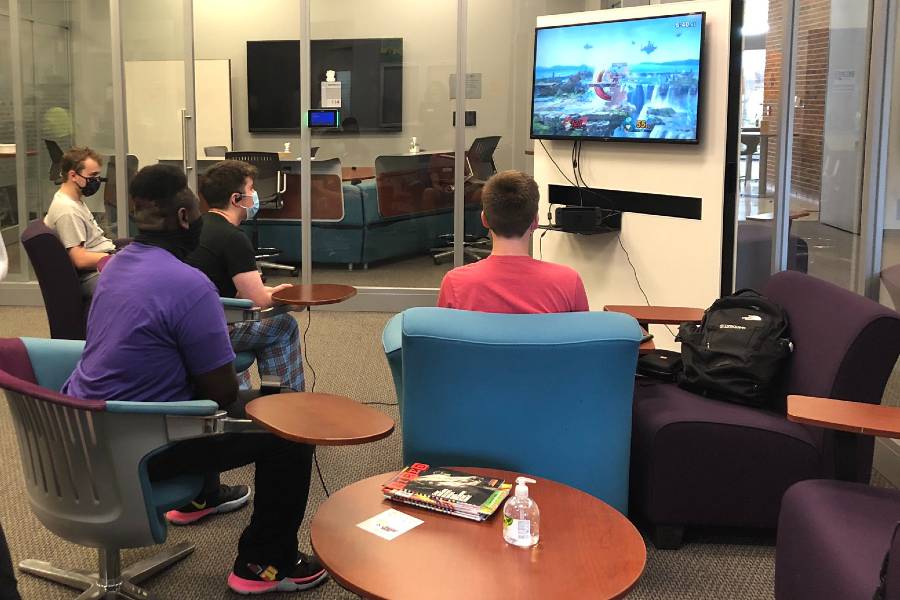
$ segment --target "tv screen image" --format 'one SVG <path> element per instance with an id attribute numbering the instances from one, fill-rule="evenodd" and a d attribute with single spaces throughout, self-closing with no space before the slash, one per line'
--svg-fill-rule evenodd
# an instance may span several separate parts
<path id="1" fill-rule="evenodd" d="M 531 138 L 690 143 L 698 143 L 704 13 L 684 14 L 536 29 L 531 132 Z"/>

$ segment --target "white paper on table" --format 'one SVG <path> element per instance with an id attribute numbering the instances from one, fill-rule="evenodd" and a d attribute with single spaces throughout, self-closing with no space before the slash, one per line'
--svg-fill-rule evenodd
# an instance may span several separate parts
<path id="1" fill-rule="evenodd" d="M 389 509 L 369 519 L 357 524 L 357 527 L 374 534 L 387 540 L 392 540 L 402 534 L 423 523 L 423 521 L 394 509 Z"/>

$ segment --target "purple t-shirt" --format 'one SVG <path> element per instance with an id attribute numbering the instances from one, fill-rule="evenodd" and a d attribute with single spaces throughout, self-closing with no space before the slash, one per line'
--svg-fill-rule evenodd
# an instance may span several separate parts
<path id="1" fill-rule="evenodd" d="M 194 399 L 190 376 L 204 374 L 235 360 L 222 307 L 216 288 L 202 272 L 182 262 L 166 250 L 134 242 L 113 257 L 104 270 L 94 294 L 88 320 L 85 350 L 75 370 L 63 387 L 63 393 L 90 400 L 177 401 Z"/>

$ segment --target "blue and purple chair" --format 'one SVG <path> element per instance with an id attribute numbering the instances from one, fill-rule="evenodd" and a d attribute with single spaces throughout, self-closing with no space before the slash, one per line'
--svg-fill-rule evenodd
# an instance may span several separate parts
<path id="1" fill-rule="evenodd" d="M 210 399 L 181 402 L 132 402 L 83 400 L 58 393 L 83 352 L 84 341 L 24 338 L 0 339 L 0 386 L 5 392 L 17 435 L 25 486 L 32 512 L 47 529 L 69 542 L 98 549 L 98 574 L 61 569 L 39 560 L 22 560 L 19 570 L 84 591 L 80 598 L 147 598 L 137 584 L 190 554 L 194 548 L 187 541 L 171 546 L 161 553 L 121 569 L 119 549 L 162 544 L 166 538 L 165 511 L 187 504 L 201 490 L 202 476 L 188 476 L 162 481 L 150 481 L 147 469 L 148 459 L 174 442 L 185 439 L 218 434 L 224 430 L 225 413 Z"/>

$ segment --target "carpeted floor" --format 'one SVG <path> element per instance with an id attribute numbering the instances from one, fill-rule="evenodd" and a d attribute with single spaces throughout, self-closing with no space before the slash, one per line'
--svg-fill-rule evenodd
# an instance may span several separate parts
<path id="1" fill-rule="evenodd" d="M 649 545 L 647 569 L 629 599 L 746 599 L 769 599 L 773 597 L 774 551 L 771 540 L 696 539 L 678 551 L 658 551 Z M 362 402 L 395 403 L 394 390 L 380 344 L 380 333 L 390 315 L 377 313 L 347 313 L 314 311 L 306 342 L 308 356 L 307 381 L 312 384 L 313 367 L 317 381 L 315 390 L 343 394 Z M 199 600 L 238 597 L 227 590 L 224 581 L 232 562 L 235 542 L 251 511 L 247 510 L 217 517 L 195 527 L 169 529 L 169 542 L 189 540 L 197 545 L 194 554 L 174 568 L 150 580 L 145 586 L 162 598 Z M 66 543 L 45 530 L 31 514 L 24 496 L 15 438 L 6 404 L 0 402 L 0 516 L 15 562 L 25 557 L 40 558 L 70 568 L 94 569 L 94 556 L 89 550 Z M 371 475 L 400 468 L 400 430 L 388 439 L 368 445 L 344 447 L 323 447 L 317 451 L 327 487 L 332 491 Z M 23 336 L 47 337 L 49 332 L 42 308 L 0 307 L 0 337 Z M 25 600 L 73 599 L 76 595 L 65 588 L 22 575 L 19 586 Z M 309 551 L 308 521 L 325 496 L 315 476 L 305 522 L 300 535 L 301 545 Z M 323 586 L 302 596 L 317 599 L 356 598 L 330 580 Z M 253 473 L 249 467 L 227 473 L 223 479 L 229 483 L 251 483 Z M 154 552 L 154 548 L 124 552 L 126 564 Z M 395 406 L 375 406 L 398 420 Z M 301 329 L 306 326 L 306 314 L 301 319 Z"/>

